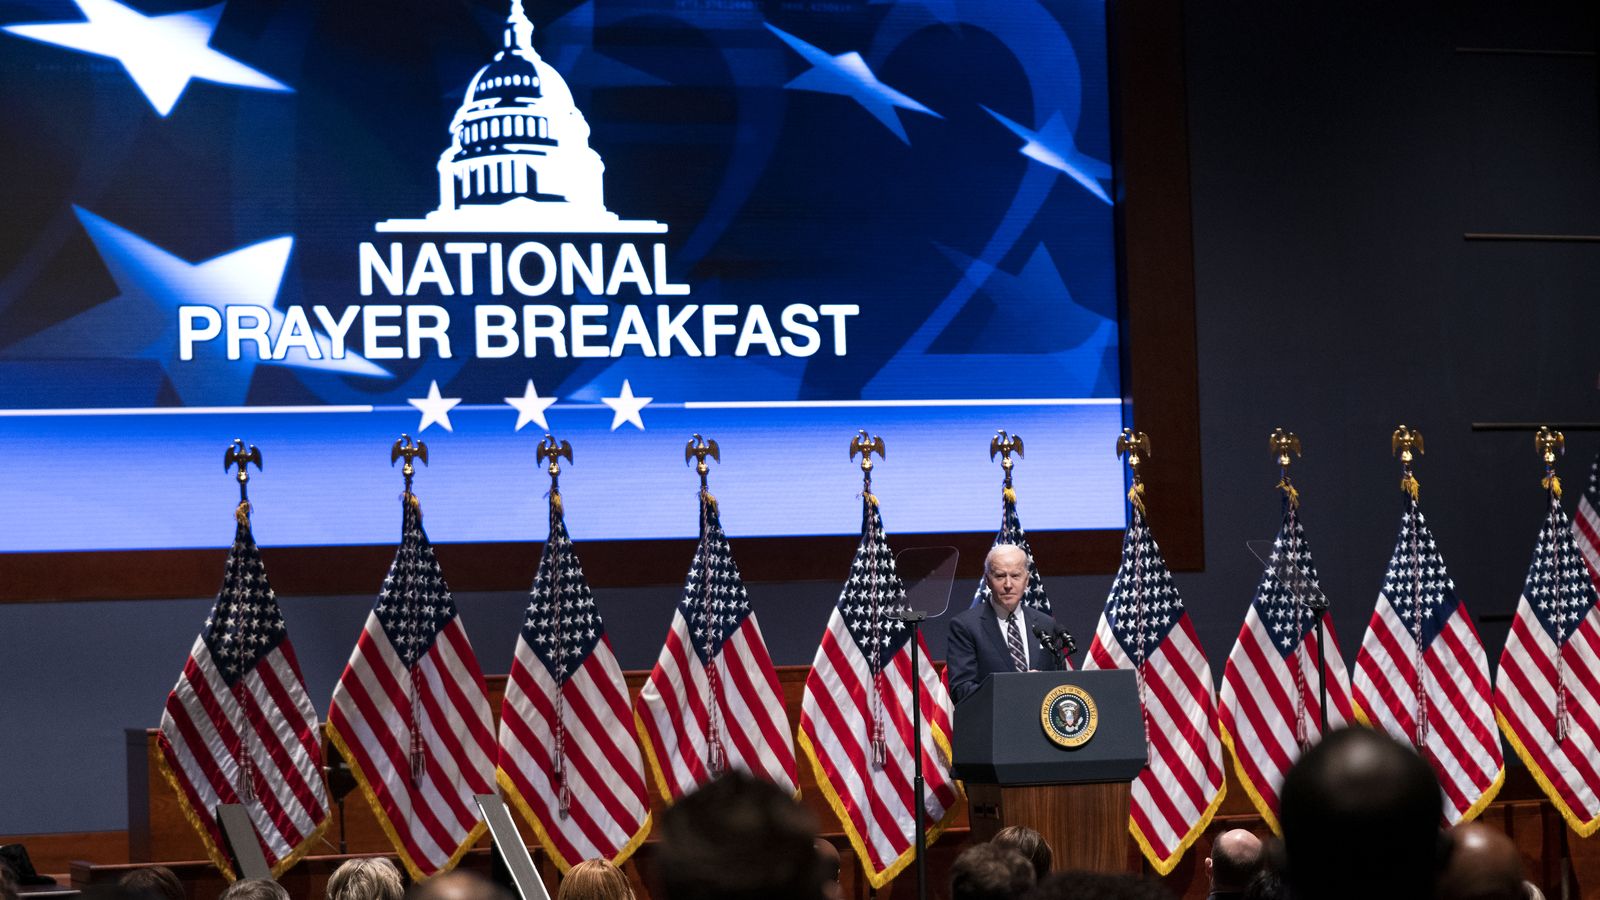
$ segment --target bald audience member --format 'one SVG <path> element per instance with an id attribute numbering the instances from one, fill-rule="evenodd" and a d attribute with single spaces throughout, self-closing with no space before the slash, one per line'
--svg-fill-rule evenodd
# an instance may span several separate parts
<path id="1" fill-rule="evenodd" d="M 1480 823 L 1472 822 L 1456 826 L 1451 832 L 1451 852 L 1439 882 L 1438 900 L 1527 900 L 1529 894 L 1526 888 L 1520 854 L 1511 839 L 1501 831 Z"/>
<path id="2" fill-rule="evenodd" d="M 986 679 L 998 672 L 1058 670 L 1060 666 L 1039 644 L 1033 629 L 1053 630 L 1057 625 L 1051 615 L 1020 604 L 1029 579 L 1028 556 L 1018 545 L 998 544 L 991 548 L 984 561 L 984 580 L 990 591 L 990 599 L 955 615 L 950 621 L 946 655 L 950 694 L 957 703 L 977 690 Z"/>
<path id="3" fill-rule="evenodd" d="M 275 881 L 264 879 L 238 879 L 225 888 L 219 896 L 219 900 L 291 900 L 287 890 Z"/>
<path id="4" fill-rule="evenodd" d="M 1210 882 L 1209 900 L 1235 900 L 1244 896 L 1244 892 L 1262 866 L 1262 842 L 1255 834 L 1245 829 L 1233 829 L 1218 836 L 1213 843 L 1205 865 Z"/>
<path id="5" fill-rule="evenodd" d="M 1370 727 L 1353 727 L 1334 732 L 1300 758 L 1288 773 L 1280 794 L 1280 815 L 1286 858 L 1285 877 L 1296 900 L 1377 900 L 1432 896 L 1448 845 L 1440 830 L 1444 798 L 1431 767 L 1411 748 Z"/>
<path id="6" fill-rule="evenodd" d="M 838 849 L 826 838 L 818 837 L 814 843 L 822 866 L 823 890 L 824 900 L 843 900 L 843 891 L 841 879 L 842 864 Z"/>
<path id="7" fill-rule="evenodd" d="M 511 900 L 510 893 L 495 883 L 475 873 L 458 869 L 453 871 L 429 878 L 413 886 L 407 895 L 408 900 Z"/>

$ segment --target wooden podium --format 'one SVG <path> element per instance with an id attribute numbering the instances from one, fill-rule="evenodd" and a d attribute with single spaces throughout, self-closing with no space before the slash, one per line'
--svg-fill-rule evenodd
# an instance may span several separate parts
<path id="1" fill-rule="evenodd" d="M 1147 762 L 1147 750 L 1134 673 L 1130 670 L 1111 671 L 1003 673 L 992 676 L 955 708 L 954 772 L 966 785 L 972 839 L 986 841 L 1006 825 L 1024 825 L 1039 831 L 1052 848 L 1056 871 L 1073 869 L 1109 872 L 1139 872 L 1141 857 L 1129 834 L 1129 803 L 1131 784 Z M 1096 720 L 1091 737 L 1076 747 L 1063 747 L 1050 738 L 1043 719 L 1046 697 L 1068 684 L 1092 700 Z"/>

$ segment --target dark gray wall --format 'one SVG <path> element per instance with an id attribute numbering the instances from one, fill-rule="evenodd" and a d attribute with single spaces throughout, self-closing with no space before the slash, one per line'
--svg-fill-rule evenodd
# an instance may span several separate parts
<path id="1" fill-rule="evenodd" d="M 1418 467 L 1425 508 L 1463 599 L 1479 619 L 1492 657 L 1496 656 L 1525 571 L 1542 508 L 1530 436 L 1470 432 L 1472 420 L 1599 419 L 1600 244 L 1468 243 L 1463 232 L 1600 232 L 1600 122 L 1592 3 L 1452 5 L 1449 12 L 1403 4 L 1191 3 L 1187 31 L 1207 570 L 1177 578 L 1218 675 L 1260 571 L 1245 541 L 1270 538 L 1279 517 L 1265 435 L 1280 424 L 1301 434 L 1308 456 L 1295 467 L 1308 533 L 1349 659 L 1365 626 L 1397 528 L 1400 496 L 1388 436 L 1401 420 L 1425 431 L 1429 451 Z M 0 605 L 0 683 L 6 694 L 0 733 L 0 834 L 124 828 L 122 728 L 153 726 L 210 601 Z M 312 694 L 324 709 L 371 598 L 288 598 L 283 603 Z M 838 581 L 751 586 L 776 662 L 809 663 Z M 649 667 L 668 624 L 675 588 L 601 591 L 598 600 L 624 667 Z M 485 672 L 505 672 L 524 599 L 518 593 L 458 597 Z M 1049 580 L 1060 616 L 1086 647 L 1110 574 Z M 1574 434 L 1565 472 L 1577 486 L 1600 445 L 1600 434 Z M 1460 53 L 1459 47 L 1588 50 L 1588 57 Z M 943 630 L 936 621 L 928 632 L 934 655 L 943 655 Z M 1152 514 L 1160 538 L 1160 497 L 1153 497 Z M 1138 422 L 1158 440 L 1162 423 Z"/>

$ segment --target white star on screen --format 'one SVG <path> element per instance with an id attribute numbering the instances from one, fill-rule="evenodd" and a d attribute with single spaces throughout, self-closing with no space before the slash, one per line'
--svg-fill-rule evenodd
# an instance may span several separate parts
<path id="1" fill-rule="evenodd" d="M 653 400 L 653 397 L 635 397 L 629 381 L 625 379 L 619 397 L 602 397 L 602 402 L 613 410 L 613 418 L 610 428 L 613 432 L 626 421 L 642 431 L 644 427 L 640 411 Z"/>
<path id="2" fill-rule="evenodd" d="M 524 395 L 520 397 L 504 397 L 505 402 L 519 412 L 514 431 L 519 431 L 528 423 L 535 423 L 542 429 L 549 429 L 545 410 L 557 401 L 557 397 L 540 397 L 531 379 L 526 384 Z"/>
<path id="3" fill-rule="evenodd" d="M 782 40 L 813 66 L 789 82 L 785 88 L 835 94 L 854 99 L 905 143 L 910 142 L 895 109 L 906 109 L 941 118 L 940 114 L 902 93 L 880 82 L 858 52 L 853 51 L 837 55 L 832 55 L 767 23 L 766 28 Z"/>
<path id="4" fill-rule="evenodd" d="M 449 418 L 449 411 L 461 402 L 461 398 L 446 398 L 441 396 L 437 380 L 431 382 L 427 398 L 409 398 L 407 402 L 421 412 L 422 416 L 417 433 L 423 432 L 433 424 L 438 424 L 447 431 L 453 431 Z"/>
<path id="5" fill-rule="evenodd" d="M 85 53 L 117 59 L 155 110 L 164 117 L 170 113 L 191 80 L 198 79 L 229 85 L 290 93 L 294 89 L 208 46 L 223 13 L 224 3 L 193 11 L 147 16 L 115 0 L 74 0 L 86 21 L 19 24 L 4 27 L 11 34 Z"/>
<path id="6" fill-rule="evenodd" d="M 254 306 L 266 311 L 268 334 L 279 339 L 288 320 L 284 312 L 275 306 L 293 245 L 293 237 L 285 236 L 256 242 L 192 264 L 126 229 L 81 208 L 73 208 L 121 293 L 10 346 L 5 353 L 16 358 L 137 358 L 158 361 L 185 405 L 243 405 L 256 364 L 280 365 L 381 378 L 391 377 L 388 371 L 352 351 L 335 360 L 331 340 L 321 332 L 295 332 L 317 346 L 319 358 L 311 358 L 303 345 L 287 351 L 281 359 L 265 358 L 255 342 L 242 341 L 238 359 L 228 360 L 226 340 L 196 341 L 189 359 L 182 358 L 178 313 L 181 307 L 206 307 L 225 317 L 230 307 Z"/>
<path id="7" fill-rule="evenodd" d="M 1113 202 L 1100 183 L 1113 175 L 1109 166 L 1078 151 L 1072 136 L 1059 111 L 1052 114 L 1040 130 L 1032 131 L 985 106 L 984 110 L 1026 143 L 1020 150 L 1023 155 L 1066 174 L 1105 203 Z"/>

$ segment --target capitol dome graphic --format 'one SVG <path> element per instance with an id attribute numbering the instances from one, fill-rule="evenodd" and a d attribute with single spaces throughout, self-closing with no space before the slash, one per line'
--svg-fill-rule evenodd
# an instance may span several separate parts
<path id="1" fill-rule="evenodd" d="M 589 145 L 590 129 L 562 77 L 532 47 L 533 25 L 523 11 L 521 0 L 512 0 L 500 51 L 474 75 L 450 124 L 451 141 L 437 163 L 440 199 L 438 208 L 421 219 L 390 219 L 374 225 L 378 232 L 494 232 L 663 233 L 667 225 L 649 220 L 625 220 L 605 208 L 603 193 L 604 162 Z"/>

